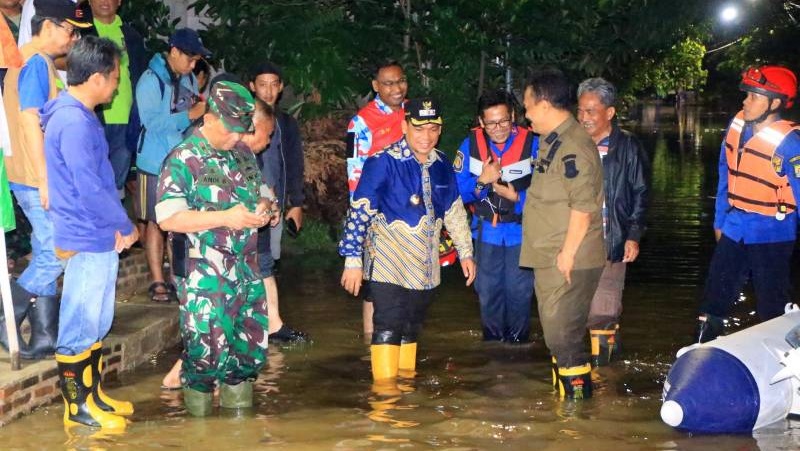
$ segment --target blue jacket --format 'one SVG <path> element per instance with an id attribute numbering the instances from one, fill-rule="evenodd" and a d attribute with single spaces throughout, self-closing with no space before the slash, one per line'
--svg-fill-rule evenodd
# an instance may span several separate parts
<path id="1" fill-rule="evenodd" d="M 159 175 L 162 164 L 170 150 L 182 141 L 182 134 L 189 126 L 188 106 L 173 106 L 174 88 L 166 61 L 161 54 L 157 54 L 151 59 L 147 69 L 140 78 L 136 86 L 135 96 L 143 128 L 141 133 L 139 147 L 136 162 L 138 169 L 150 174 Z M 179 82 L 189 92 L 197 96 L 198 90 L 196 80 L 193 74 L 180 76 Z"/>
<path id="2" fill-rule="evenodd" d="M 345 266 L 352 268 L 364 268 L 365 278 L 377 282 L 392 283 L 409 289 L 424 290 L 438 286 L 440 281 L 439 250 L 440 232 L 443 224 L 447 229 L 461 259 L 472 258 L 472 247 L 465 211 L 459 194 L 451 164 L 444 155 L 433 150 L 426 164 L 419 163 L 404 138 L 368 158 L 348 211 L 343 237 L 339 244 L 339 254 L 346 257 Z"/>
<path id="3" fill-rule="evenodd" d="M 294 117 L 282 111 L 275 111 L 275 127 L 270 144 L 264 151 L 257 155 L 258 163 L 267 185 L 273 188 L 281 206 L 292 207 L 302 206 L 305 200 L 304 189 L 304 159 L 302 138 L 298 124 Z"/>
<path id="4" fill-rule="evenodd" d="M 715 208 L 714 228 L 721 230 L 723 234 L 735 241 L 741 241 L 747 244 L 758 244 L 794 241 L 797 233 L 797 211 L 790 213 L 782 220 L 756 213 L 748 212 L 732 208 L 728 202 L 728 167 L 725 149 L 725 139 L 723 139 L 718 167 L 719 178 Z M 786 136 L 775 151 L 775 155 L 781 162 L 781 169 L 779 175 L 786 174 L 796 200 L 799 196 L 800 190 L 800 135 L 795 131 Z M 747 124 L 742 131 L 743 142 L 749 140 L 753 134 L 752 126 Z"/>
<path id="5" fill-rule="evenodd" d="M 114 250 L 116 231 L 126 236 L 133 232 L 133 226 L 119 200 L 112 169 L 108 155 L 109 150 L 102 125 L 94 113 L 67 92 L 62 92 L 59 96 L 45 104 L 40 113 L 44 132 L 44 145 L 50 203 L 50 213 L 54 226 L 54 243 L 57 248 L 70 251 L 87 252 L 108 252 Z"/>

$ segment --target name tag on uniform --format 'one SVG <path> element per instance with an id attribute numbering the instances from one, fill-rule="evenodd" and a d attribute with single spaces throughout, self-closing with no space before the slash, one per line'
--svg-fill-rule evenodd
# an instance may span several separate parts
<path id="1" fill-rule="evenodd" d="M 201 175 L 198 181 L 198 184 L 204 186 L 218 186 L 223 184 L 226 179 L 225 174 L 221 170 L 217 169 L 211 169 Z"/>

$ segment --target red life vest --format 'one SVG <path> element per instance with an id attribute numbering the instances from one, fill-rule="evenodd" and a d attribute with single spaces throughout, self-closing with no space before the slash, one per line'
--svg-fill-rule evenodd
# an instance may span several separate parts
<path id="1" fill-rule="evenodd" d="M 403 137 L 402 127 L 401 124 L 405 117 L 404 109 L 401 108 L 389 114 L 386 113 L 379 108 L 376 101 L 371 101 L 357 113 L 365 122 L 372 135 L 371 146 L 366 156 L 371 156 L 385 147 L 398 141 Z M 360 152 L 359 156 L 364 156 Z"/>
<path id="2" fill-rule="evenodd" d="M 508 139 L 513 140 L 509 149 L 505 152 L 500 160 L 502 171 L 502 180 L 511 184 L 517 192 L 525 191 L 530 184 L 531 178 L 531 147 L 534 135 L 531 131 L 523 127 L 515 126 L 516 132 L 510 135 Z M 519 222 L 521 216 L 514 213 L 514 202 L 500 196 L 490 190 L 487 202 L 478 202 L 473 205 L 473 212 L 485 219 L 491 219 L 497 213 L 499 222 Z M 481 127 L 471 129 L 470 144 L 470 154 L 469 169 L 472 174 L 479 176 L 483 168 L 483 164 L 490 156 L 488 138 Z M 495 155 L 490 155 L 494 159 L 498 158 Z"/>
<path id="3" fill-rule="evenodd" d="M 799 127 L 794 123 L 784 120 L 776 121 L 755 134 L 742 146 L 743 150 L 739 153 L 741 133 L 745 124 L 743 113 L 739 112 L 732 122 L 726 135 L 725 144 L 728 169 L 728 202 L 732 207 L 768 216 L 776 216 L 776 214 L 787 214 L 796 210 L 796 201 L 786 175 L 777 175 L 783 163 L 781 158 L 775 156 L 775 151 L 787 135 Z"/>

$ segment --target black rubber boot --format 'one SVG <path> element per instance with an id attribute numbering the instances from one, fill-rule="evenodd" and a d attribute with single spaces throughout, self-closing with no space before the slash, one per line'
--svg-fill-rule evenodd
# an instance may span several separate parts
<path id="1" fill-rule="evenodd" d="M 697 343 L 706 343 L 716 338 L 724 333 L 724 319 L 708 314 L 701 314 L 698 318 L 697 330 L 695 337 Z"/>
<path id="2" fill-rule="evenodd" d="M 63 420 L 66 427 L 80 424 L 88 426 L 115 429 L 124 429 L 126 425 L 124 418 L 102 410 L 95 402 L 92 389 L 95 382 L 91 368 L 92 363 L 91 356 L 91 351 L 87 349 L 79 355 L 71 356 L 57 354 L 56 357 L 61 389 L 65 407 Z"/>
<path id="3" fill-rule="evenodd" d="M 587 363 L 581 366 L 566 368 L 558 368 L 559 380 L 559 394 L 562 399 L 568 399 L 572 400 L 587 399 L 592 397 L 593 386 L 591 379 L 591 365 Z"/>
<path id="4" fill-rule="evenodd" d="M 615 323 L 611 323 L 602 328 L 594 329 L 590 329 L 590 335 L 592 366 L 595 367 L 606 366 L 620 354 L 620 342 L 619 325 Z"/>
<path id="5" fill-rule="evenodd" d="M 132 415 L 134 411 L 133 406 L 131 402 L 117 400 L 108 396 L 104 391 L 102 387 L 102 375 L 104 368 L 104 360 L 102 354 L 102 342 L 96 342 L 90 347 L 93 379 L 92 393 L 95 403 L 101 410 L 122 416 Z"/>
<path id="6" fill-rule="evenodd" d="M 22 359 L 35 360 L 51 357 L 55 352 L 58 333 L 59 303 L 58 298 L 54 296 L 39 296 L 31 306 L 28 316 L 31 327 L 31 337 L 26 351 L 19 352 Z"/>
<path id="7" fill-rule="evenodd" d="M 30 301 L 34 296 L 18 284 L 13 278 L 10 282 L 12 297 L 12 301 L 19 345 L 21 354 L 27 351 L 27 344 L 24 342 L 20 332 L 20 328 L 24 318 L 28 315 L 31 305 Z M 8 350 L 8 340 L 7 331 L 5 325 L 5 318 L 2 307 L 0 310 L 0 344 L 4 349 Z"/>

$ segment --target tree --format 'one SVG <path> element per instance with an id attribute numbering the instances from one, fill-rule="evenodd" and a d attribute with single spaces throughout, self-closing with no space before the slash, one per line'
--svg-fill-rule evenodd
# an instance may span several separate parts
<path id="1" fill-rule="evenodd" d="M 653 92 L 661 98 L 671 93 L 678 93 L 699 88 L 705 84 L 707 71 L 703 69 L 702 65 L 706 50 L 702 42 L 692 38 L 687 38 L 674 45 L 657 57 L 643 59 L 638 64 L 638 68 L 634 73 L 630 88 L 634 92 Z"/>
<path id="2" fill-rule="evenodd" d="M 664 66 L 657 78 L 659 85 L 668 85 L 672 76 L 685 81 L 686 70 L 693 67 L 698 43 L 696 23 L 704 21 L 705 1 L 686 1 L 677 9 L 673 0 L 598 0 L 578 2 L 563 0 L 400 0 L 393 2 L 382 0 L 281 0 L 269 2 L 254 0 L 197 0 L 192 8 L 205 13 L 211 21 L 204 37 L 228 70 L 243 73 L 257 60 L 270 59 L 285 67 L 286 78 L 301 101 L 303 115 L 313 116 L 340 110 L 355 111 L 355 101 L 369 94 L 369 82 L 375 62 L 394 58 L 403 62 L 410 80 L 410 95 L 429 93 L 439 97 L 445 106 L 445 146 L 453 147 L 473 121 L 479 88 L 489 89 L 504 86 L 505 69 L 512 68 L 518 88 L 527 68 L 548 65 L 561 67 L 576 81 L 589 76 L 605 76 L 626 93 L 651 88 L 645 83 L 632 84 L 636 73 L 654 64 Z M 703 75 L 695 70 L 691 80 Z"/>
<path id="3" fill-rule="evenodd" d="M 122 2 L 119 13 L 127 22 L 131 23 L 144 38 L 148 49 L 153 52 L 158 52 L 166 50 L 166 41 L 175 29 L 179 19 L 171 20 L 169 7 L 164 2 L 157 0 L 137 0 Z"/>

